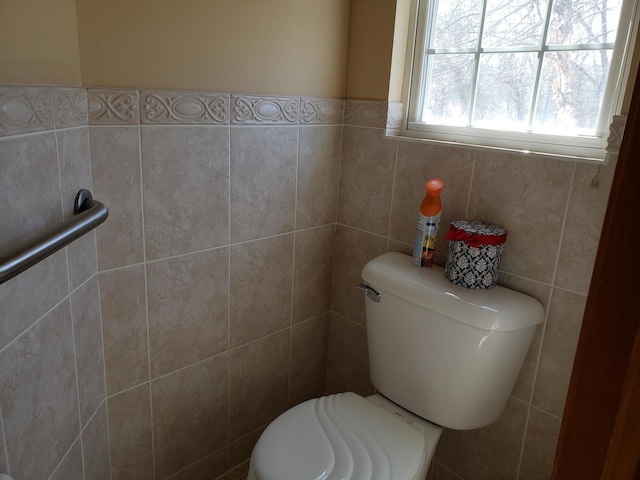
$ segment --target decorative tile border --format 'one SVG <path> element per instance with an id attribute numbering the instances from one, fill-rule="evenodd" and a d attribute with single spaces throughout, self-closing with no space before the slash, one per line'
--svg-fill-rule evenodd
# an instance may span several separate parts
<path id="1" fill-rule="evenodd" d="M 610 127 L 610 134 L 607 140 L 607 147 L 606 149 L 608 153 L 619 153 L 620 148 L 626 124 L 627 116 L 625 115 L 614 115 Z"/>
<path id="2" fill-rule="evenodd" d="M 345 103 L 344 124 L 347 125 L 385 128 L 387 123 L 387 102 L 379 101 L 371 101 L 347 100 Z"/>
<path id="3" fill-rule="evenodd" d="M 233 111 L 231 119 L 231 124 L 272 124 L 297 125 L 299 117 L 300 97 L 269 97 L 244 95 L 242 96 L 232 95 L 232 107 Z"/>
<path id="4" fill-rule="evenodd" d="M 11 86 L 0 86 L 0 136 L 4 136 L 49 130 L 54 128 L 54 119 L 51 87 Z"/>
<path id="5" fill-rule="evenodd" d="M 400 102 L 388 102 L 388 108 L 386 124 L 386 135 L 398 135 L 402 126 L 404 111 L 403 104 Z"/>
<path id="6" fill-rule="evenodd" d="M 301 113 L 300 124 L 314 125 L 315 124 L 343 124 L 344 101 L 340 99 L 330 99 L 307 97 L 301 98 Z"/>
<path id="7" fill-rule="evenodd" d="M 105 89 L 88 89 L 89 121 L 90 125 L 135 125 L 139 124 L 139 92 L 135 90 Z"/>
<path id="8" fill-rule="evenodd" d="M 228 125 L 230 121 L 230 113 L 229 108 L 230 98 L 229 94 L 202 93 L 167 91 L 140 91 L 140 98 L 141 124 L 203 124 Z"/>
<path id="9" fill-rule="evenodd" d="M 54 116 L 56 128 L 63 128 L 88 125 L 88 109 L 87 90 L 82 87 L 53 87 Z"/>

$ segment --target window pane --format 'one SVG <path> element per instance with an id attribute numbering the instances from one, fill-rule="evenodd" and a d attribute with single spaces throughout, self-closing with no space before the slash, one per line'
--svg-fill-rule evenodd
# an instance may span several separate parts
<path id="1" fill-rule="evenodd" d="M 533 53 L 507 53 L 503 54 L 485 54 L 480 57 L 480 61 L 477 85 L 473 125 L 481 127 L 508 130 L 527 130 L 537 64 L 537 55 Z"/>
<path id="2" fill-rule="evenodd" d="M 474 55 L 433 55 L 428 58 L 428 70 L 425 95 L 426 100 L 422 116 L 422 121 L 432 123 L 467 126 L 468 122 Z"/>
<path id="3" fill-rule="evenodd" d="M 552 14 L 547 44 L 579 44 L 615 42 L 616 32 L 620 15 L 621 0 L 556 0 L 553 5 Z"/>
<path id="4" fill-rule="evenodd" d="M 533 131 L 572 135 L 595 135 L 601 105 L 611 59 L 611 50 L 595 51 L 553 52 L 545 54 Z"/>
<path id="5" fill-rule="evenodd" d="M 518 46 L 541 45 L 542 37 L 546 15 L 548 0 L 488 0 L 486 14 L 482 45 L 484 47 L 499 47 Z"/>
<path id="6" fill-rule="evenodd" d="M 435 39 L 430 47 L 435 48 L 471 48 L 477 46 L 480 24 L 480 17 L 482 5 L 482 0 L 440 0 L 437 4 L 437 14 Z"/>

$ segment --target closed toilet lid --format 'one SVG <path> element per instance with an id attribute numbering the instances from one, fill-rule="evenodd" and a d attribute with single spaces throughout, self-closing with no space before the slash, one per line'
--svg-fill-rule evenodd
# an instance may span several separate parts
<path id="1" fill-rule="evenodd" d="M 348 392 L 310 400 L 296 406 L 284 413 L 269 425 L 260 438 L 253 452 L 252 463 L 255 474 L 259 480 L 414 480 L 427 459 L 426 441 L 422 434 L 387 411 L 356 394 Z"/>

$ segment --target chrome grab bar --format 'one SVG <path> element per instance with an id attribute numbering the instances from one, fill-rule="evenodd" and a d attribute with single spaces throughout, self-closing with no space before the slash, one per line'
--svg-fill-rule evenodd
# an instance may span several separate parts
<path id="1" fill-rule="evenodd" d="M 91 194 L 87 189 L 82 189 L 77 194 L 74 207 L 74 216 L 50 231 L 36 237 L 0 258 L 0 284 L 6 282 L 95 228 L 106 220 L 108 216 L 108 208 L 103 204 L 93 199 Z"/>

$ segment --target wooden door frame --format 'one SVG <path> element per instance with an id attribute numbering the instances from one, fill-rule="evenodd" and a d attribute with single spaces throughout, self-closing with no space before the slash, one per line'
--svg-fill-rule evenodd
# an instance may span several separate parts
<path id="1" fill-rule="evenodd" d="M 640 199 L 640 78 L 636 77 L 634 92 L 618 159 L 597 254 L 563 417 L 551 480 L 640 480 Z"/>

